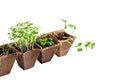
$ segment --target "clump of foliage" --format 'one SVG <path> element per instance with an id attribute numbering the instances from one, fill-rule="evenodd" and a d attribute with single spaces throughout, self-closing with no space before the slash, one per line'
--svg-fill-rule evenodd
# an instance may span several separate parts
<path id="1" fill-rule="evenodd" d="M 37 43 L 39 43 L 43 48 L 46 47 L 54 45 L 55 43 L 52 38 L 44 38 L 42 39 L 37 39 Z"/>
<path id="2" fill-rule="evenodd" d="M 6 49 L 4 45 L 0 47 L 0 56 L 1 56 L 9 54 L 9 49 L 7 47 Z"/>
<path id="3" fill-rule="evenodd" d="M 34 48 L 34 43 L 36 43 L 36 35 L 38 34 L 39 30 L 40 27 L 35 25 L 29 21 L 25 21 L 27 22 L 22 22 L 17 24 L 17 25 L 10 27 L 10 31 L 11 30 L 8 34 L 10 39 L 14 41 L 15 45 L 15 47 L 21 51 L 21 52 L 25 52 Z"/>
<path id="4" fill-rule="evenodd" d="M 81 42 L 77 42 L 77 46 L 74 47 L 76 47 L 78 52 L 84 51 L 83 50 L 83 48 L 86 48 L 86 51 L 88 47 L 89 48 L 93 49 L 95 45 L 95 42 L 92 42 L 88 41 L 84 43 Z M 63 19 L 61 19 L 64 23 L 64 29 L 71 28 L 73 29 L 73 32 L 71 33 L 75 32 L 76 28 L 76 26 L 72 24 L 67 24 L 67 20 Z M 63 36 L 65 35 L 61 35 Z M 65 37 L 65 38 L 66 38 L 67 37 Z M 72 38 L 71 37 L 71 39 L 72 39 Z M 64 37 L 63 37 L 63 38 L 64 38 Z"/>
<path id="5" fill-rule="evenodd" d="M 57 39 L 61 40 L 65 40 L 69 38 L 70 36 L 67 34 L 63 32 L 64 33 L 60 33 L 58 34 L 54 33 L 54 34 L 57 38 Z"/>

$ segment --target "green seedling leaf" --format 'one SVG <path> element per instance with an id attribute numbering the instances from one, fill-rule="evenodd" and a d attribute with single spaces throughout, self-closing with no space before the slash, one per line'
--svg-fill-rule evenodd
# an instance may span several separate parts
<path id="1" fill-rule="evenodd" d="M 92 43 L 90 42 L 86 42 L 85 45 L 86 48 Z"/>
<path id="2" fill-rule="evenodd" d="M 83 51 L 83 49 L 81 48 L 77 48 L 78 53 L 79 52 Z"/>
<path id="3" fill-rule="evenodd" d="M 76 30 L 76 26 L 72 24 L 67 24 L 68 26 L 69 27 L 74 29 L 75 30 Z"/>
<path id="4" fill-rule="evenodd" d="M 67 23 L 67 20 L 63 19 L 60 20 L 63 21 L 65 23 Z"/>
<path id="5" fill-rule="evenodd" d="M 82 44 L 80 41 L 77 45 L 77 46 L 81 46 Z"/>

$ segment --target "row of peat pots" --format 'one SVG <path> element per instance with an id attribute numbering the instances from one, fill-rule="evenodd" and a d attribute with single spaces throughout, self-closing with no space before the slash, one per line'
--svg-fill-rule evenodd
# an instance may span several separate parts
<path id="1" fill-rule="evenodd" d="M 58 31 L 49 32 L 49 33 L 37 36 L 37 40 L 33 50 L 29 50 L 25 52 L 23 52 L 23 53 L 19 51 L 19 50 L 14 47 L 14 43 L 7 44 L 3 45 L 0 46 L 0 76 L 2 76 L 10 73 L 11 70 L 16 59 L 18 64 L 23 70 L 25 70 L 33 67 L 37 59 L 40 63 L 42 63 L 49 62 L 52 58 L 54 55 L 55 54 L 59 57 L 64 56 L 66 55 L 75 39 L 75 37 L 67 33 L 63 30 L 56 30 Z M 5 55 L 4 56 L 4 52 L 8 52 L 6 51 L 9 50 L 9 53 Z M 42 43 L 42 44 L 39 42 L 45 42 L 43 41 L 47 41 L 46 43 Z"/>

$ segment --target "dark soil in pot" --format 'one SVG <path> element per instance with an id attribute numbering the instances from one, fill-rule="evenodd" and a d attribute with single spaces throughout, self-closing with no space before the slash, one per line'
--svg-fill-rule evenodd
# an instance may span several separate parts
<path id="1" fill-rule="evenodd" d="M 40 51 L 41 50 L 36 47 L 32 50 L 26 51 L 24 53 L 20 52 L 20 50 L 15 48 L 15 47 L 13 48 L 17 50 L 17 54 L 16 52 L 17 55 L 17 59 L 16 57 L 18 65 L 24 70 L 34 67 L 36 61 L 39 55 Z M 14 46 L 14 45 L 13 44 L 13 46 Z"/>
<path id="2" fill-rule="evenodd" d="M 67 55 L 67 54 L 75 39 L 75 37 L 67 33 L 63 30 L 57 30 L 59 31 L 54 31 L 48 34 L 51 34 L 57 38 L 59 42 L 59 48 L 56 54 L 58 57 Z"/>
<path id="3" fill-rule="evenodd" d="M 14 51 L 10 48 L 5 45 L 5 50 L 7 48 L 9 51 L 9 53 L 5 55 L 1 55 L 2 51 L 3 53 L 3 48 L 4 47 L 0 46 L 0 53 L 1 57 L 0 55 L 0 76 L 2 76 L 10 73 L 12 68 L 15 61 L 16 55 Z"/>
<path id="4" fill-rule="evenodd" d="M 40 43 L 39 43 L 35 44 L 40 47 L 41 51 L 40 52 L 40 56 L 39 54 L 38 61 L 41 63 L 43 63 L 51 61 L 52 58 L 57 51 L 58 49 L 58 40 L 53 37 L 53 36 L 46 34 L 42 35 L 37 37 L 39 38 L 36 39 L 42 39 L 49 38 L 53 39 L 53 40 L 55 44 L 54 44 L 50 46 L 47 45 L 43 47 L 43 45 L 42 47 Z"/>

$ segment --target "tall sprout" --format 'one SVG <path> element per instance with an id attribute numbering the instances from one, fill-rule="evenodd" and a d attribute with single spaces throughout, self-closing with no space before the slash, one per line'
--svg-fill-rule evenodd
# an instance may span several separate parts
<path id="1" fill-rule="evenodd" d="M 17 25 L 10 27 L 10 32 L 8 33 L 9 37 L 13 42 L 14 40 L 15 46 L 16 48 L 20 49 L 21 52 L 24 52 L 30 50 L 34 48 L 34 44 L 36 41 L 36 35 L 38 34 L 39 30 L 40 27 L 35 25 L 29 21 L 25 21 L 27 22 L 22 22 L 17 24 Z"/>

